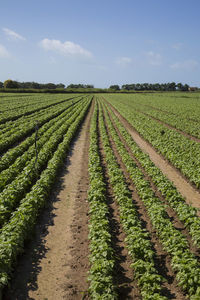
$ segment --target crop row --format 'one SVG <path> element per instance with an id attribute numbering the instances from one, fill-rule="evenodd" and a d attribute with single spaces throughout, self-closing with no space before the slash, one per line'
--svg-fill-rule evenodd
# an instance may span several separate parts
<path id="1" fill-rule="evenodd" d="M 143 105 L 142 108 L 140 104 L 139 112 L 147 114 L 149 117 L 153 117 L 170 125 L 175 127 L 175 128 L 180 130 L 193 136 L 196 137 L 200 138 L 200 123 L 195 122 L 191 122 L 186 119 L 185 120 L 180 116 L 168 114 L 161 111 L 158 111 L 152 108 L 148 107 L 145 110 Z"/>
<path id="2" fill-rule="evenodd" d="M 132 194 L 128 189 L 125 181 L 123 173 L 118 164 L 112 149 L 105 126 L 105 122 L 103 117 L 102 110 L 100 112 L 100 128 L 103 146 L 105 153 L 109 177 L 115 198 L 119 206 L 120 218 L 124 230 L 126 234 L 126 241 L 130 256 L 133 260 L 131 266 L 134 270 L 134 274 L 140 288 L 142 297 L 146 300 L 155 299 L 166 299 L 166 297 L 161 295 L 161 287 L 163 279 L 158 273 L 154 263 L 155 253 L 152 249 L 152 245 L 150 241 L 149 233 L 142 226 L 142 224 L 138 216 L 137 210 L 133 203 Z"/>
<path id="3" fill-rule="evenodd" d="M 10 149 L 1 157 L 0 162 L 0 172 L 7 168 L 21 155 L 35 142 L 35 132 L 33 132 L 31 136 L 28 137 L 18 145 L 15 147 Z M 48 122 L 48 118 L 47 117 L 46 123 L 42 124 L 43 122 L 38 123 L 38 125 L 39 129 L 37 134 L 39 138 L 46 130 L 47 130 L 56 122 L 72 109 L 80 102 L 78 101 L 72 105 L 67 106 L 63 109 L 57 114 L 55 116 L 53 111 L 52 113 L 52 117 Z M 51 113 L 48 113 L 49 118 L 51 115 Z M 36 122 L 34 122 L 34 126 L 36 126 Z"/>
<path id="4" fill-rule="evenodd" d="M 176 188 L 170 180 L 164 176 L 160 169 L 153 163 L 147 154 L 146 154 L 139 148 L 130 135 L 116 116 L 111 109 L 107 106 L 112 117 L 115 122 L 115 124 L 129 147 L 134 155 L 135 156 L 158 189 L 165 198 L 170 206 L 177 214 L 180 220 L 189 231 L 195 245 L 197 245 L 200 249 L 200 219 L 197 215 L 197 209 L 186 203 L 184 199 L 177 190 Z"/>
<path id="5" fill-rule="evenodd" d="M 183 122 L 193 122 L 191 123 L 199 122 L 200 104 L 199 100 L 200 98 L 198 94 L 194 95 L 195 94 L 181 93 L 165 93 L 163 94 L 158 93 L 154 94 L 132 94 L 127 95 L 122 93 L 119 100 L 129 104 L 132 108 L 136 106 L 138 107 L 142 107 L 146 106 L 146 111 L 148 108 L 152 108 L 158 111 L 161 111 L 169 115 L 173 115 L 183 120 Z M 116 98 L 116 95 L 108 95 L 112 98 Z"/>
<path id="6" fill-rule="evenodd" d="M 11 120 L 4 123 L 0 124 L 0 128 L 1 132 L 2 132 L 9 130 L 15 123 L 15 127 L 20 125 L 21 124 L 25 121 L 32 118 L 33 117 L 37 116 L 37 114 L 45 113 L 46 111 L 50 109 L 50 110 L 53 109 L 53 106 L 49 108 L 42 108 L 38 111 L 32 113 L 28 115 L 23 115 L 20 117 L 14 120 Z M 30 101 L 27 101 L 27 99 L 23 99 L 23 104 L 24 110 L 30 108 L 30 106 L 42 105 L 40 104 L 43 103 L 47 101 L 49 103 L 48 97 L 45 97 L 41 98 L 41 95 L 40 97 L 36 97 L 38 98 L 31 97 Z M 17 103 L 16 104 L 13 98 L 14 105 L 13 103 L 12 103 L 8 105 L 7 109 L 7 111 L 5 106 L 5 112 L 2 112 L 3 103 L 7 103 L 7 99 L 5 97 L 4 101 L 2 101 L 0 102 L 1 108 L 1 117 L 10 110 L 19 111 L 20 105 L 21 102 Z M 54 102 L 56 102 L 56 99 L 54 99 Z M 60 105 L 58 102 L 58 106 Z M 70 97 L 69 101 L 71 99 Z"/>
<path id="7" fill-rule="evenodd" d="M 35 142 L 35 131 L 31 136 L 26 138 L 25 140 L 15 147 L 10 149 L 1 157 L 0 162 L 0 172 L 1 172 L 6 169 L 20 156 Z M 38 129 L 37 136 L 39 138 L 41 136 L 52 126 L 59 120 L 65 116 L 65 114 L 69 114 L 67 113 L 72 110 L 75 106 L 76 105 L 74 105 L 66 108 L 61 114 L 47 122 L 42 126 L 39 125 L 40 128 Z"/>
<path id="8" fill-rule="evenodd" d="M 61 101 L 60 96 L 57 100 L 57 101 L 51 99 L 50 101 L 46 100 L 44 104 L 44 102 L 40 103 L 37 103 L 34 107 L 28 108 L 30 107 L 23 108 L 25 109 L 17 110 L 17 109 L 13 112 L 8 113 L 4 112 L 4 113 L 0 115 L 0 124 L 4 123 L 10 120 L 15 120 L 22 116 L 28 115 L 41 110 L 41 109 L 48 108 L 49 108 L 58 104 L 61 104 L 66 102 L 73 97 L 67 97 L 65 96 Z M 74 96 L 73 98 L 75 98 Z M 47 97 L 46 99 L 48 99 Z"/>
<path id="9" fill-rule="evenodd" d="M 106 119 L 108 123 L 109 131 L 115 143 L 123 162 L 126 167 L 139 195 L 145 206 L 152 224 L 155 229 L 163 248 L 168 252 L 171 257 L 171 265 L 176 274 L 176 277 L 181 287 L 190 295 L 190 299 L 195 300 L 199 299 L 200 295 L 200 275 L 199 270 L 200 266 L 198 261 L 194 254 L 190 252 L 188 242 L 182 233 L 174 227 L 166 211 L 166 207 L 158 197 L 156 197 L 148 181 L 144 177 L 143 173 L 131 157 L 125 147 L 108 117 L 106 112 Z"/>
<path id="10" fill-rule="evenodd" d="M 13 96 L 8 96 L 8 94 L 1 94 L 1 98 L 0 103 L 1 107 L 0 111 L 1 113 L 5 113 L 9 112 L 13 110 L 26 108 L 30 109 L 30 107 L 39 106 L 37 105 L 43 106 L 45 101 L 47 104 L 58 102 L 61 100 L 67 99 L 68 95 L 62 95 L 62 99 L 60 94 L 28 94 L 20 95 L 15 93 Z M 73 96 L 69 95 L 69 97 Z"/>
<path id="11" fill-rule="evenodd" d="M 113 250 L 111 246 L 111 236 L 109 227 L 107 199 L 106 198 L 106 187 L 104 182 L 103 173 L 99 152 L 98 139 L 97 116 L 98 112 L 97 105 L 95 105 L 94 114 L 91 122 L 90 133 L 89 163 L 89 171 L 90 185 L 88 193 L 90 223 L 89 227 L 90 253 L 90 260 L 91 266 L 88 279 L 90 280 L 89 293 L 91 299 L 102 299 L 109 300 L 117 299 L 116 289 L 113 283 L 113 271 L 115 262 Z"/>
<path id="12" fill-rule="evenodd" d="M 188 118 L 188 110 L 190 110 L 190 118 L 193 114 L 191 107 L 191 100 L 189 106 L 185 104 L 187 108 L 187 113 L 186 117 L 183 111 L 181 114 L 181 108 L 183 107 L 182 102 L 178 101 L 173 101 L 173 113 L 165 110 L 165 106 L 168 101 L 166 98 L 164 102 L 159 100 L 161 103 L 156 102 L 156 94 L 152 97 L 142 96 L 130 97 L 129 102 L 127 98 L 127 100 L 132 111 L 139 111 L 146 114 L 151 117 L 153 117 L 164 122 L 193 136 L 200 137 L 200 122 L 195 121 Z M 168 105 L 166 109 L 169 109 Z"/>
<path id="13" fill-rule="evenodd" d="M 26 137 L 27 135 L 31 134 L 35 131 L 36 121 L 41 126 L 52 119 L 56 117 L 66 110 L 69 107 L 73 105 L 69 102 L 70 103 L 66 104 L 53 108 L 53 110 L 48 110 L 47 113 L 41 116 L 36 119 L 26 123 L 26 126 L 24 126 L 18 131 L 16 131 L 11 135 L 7 137 L 1 139 L 0 146 L 0 153 L 4 152 L 7 150 L 15 143 Z"/>
<path id="14" fill-rule="evenodd" d="M 44 205 L 55 181 L 60 167 L 61 167 L 69 149 L 70 143 L 86 113 L 90 104 L 90 100 L 81 110 L 75 120 L 71 123 L 67 133 L 50 160 L 46 168 L 42 173 L 40 177 L 29 193 L 21 200 L 20 205 L 17 210 L 13 213 L 9 223 L 2 228 L 0 234 L 0 289 L 4 287 L 7 283 L 14 264 L 16 263 L 17 257 L 24 250 L 24 243 L 26 239 L 30 238 L 32 232 L 36 223 L 39 212 Z"/>
<path id="15" fill-rule="evenodd" d="M 16 160 L 9 168 L 0 173 L 0 193 L 6 186 L 6 185 L 10 183 L 23 169 L 26 166 L 30 163 L 32 163 L 32 159 L 35 160 L 36 158 L 36 153 L 35 144 L 31 144 L 33 145 L 29 147 L 28 151 L 26 151 L 19 157 Z M 53 126 L 50 126 L 52 122 L 51 121 L 46 124 L 45 128 L 41 128 L 43 129 L 38 132 L 39 133 L 37 139 L 37 155 L 40 155 L 40 151 L 45 144 L 66 121 L 75 113 L 76 116 L 76 111 L 81 104 L 77 104 L 76 106 L 71 107 L 62 113 L 58 118 L 57 122 L 53 121 Z M 46 126 L 49 125 L 48 127 Z"/>
<path id="16" fill-rule="evenodd" d="M 51 158 L 56 150 L 58 146 L 62 141 L 70 126 L 76 119 L 80 113 L 82 109 L 82 105 L 77 108 L 77 109 L 71 116 L 70 118 L 65 121 L 59 129 L 54 132 L 52 129 L 52 135 L 44 145 L 40 151 L 38 156 L 37 163 L 34 156 L 28 164 L 19 174 L 11 183 L 6 186 L 6 187 L 0 195 L 0 226 L 2 226 L 4 222 L 8 220 L 12 212 L 17 206 L 20 199 L 23 198 L 30 188 L 36 181 L 40 173 L 45 169 L 48 162 Z M 24 159 L 26 164 L 26 156 Z"/>
<path id="17" fill-rule="evenodd" d="M 25 126 L 29 125 L 29 123 L 33 121 L 39 119 L 37 118 L 42 118 L 45 114 L 56 111 L 59 108 L 63 107 L 68 106 L 73 103 L 73 104 L 80 100 L 81 100 L 82 97 L 75 97 L 74 99 L 72 98 L 68 99 L 68 101 L 63 102 L 59 103 L 55 103 L 53 106 L 45 108 L 41 108 L 40 110 L 27 115 L 24 115 L 17 119 L 12 121 L 12 120 L 2 124 L 0 124 L 0 131 L 1 129 L 0 139 L 5 138 L 16 132 L 21 130 Z M 46 100 L 46 98 L 43 99 Z"/>
<path id="18" fill-rule="evenodd" d="M 200 187 L 200 163 L 199 159 L 200 153 L 200 143 L 191 140 L 173 130 L 169 129 L 141 113 L 131 110 L 129 106 L 116 101 L 112 102 L 114 106 L 122 115 L 140 134 L 142 136 L 155 147 L 155 149 L 159 152 L 169 161 L 177 168 L 198 188 Z"/>

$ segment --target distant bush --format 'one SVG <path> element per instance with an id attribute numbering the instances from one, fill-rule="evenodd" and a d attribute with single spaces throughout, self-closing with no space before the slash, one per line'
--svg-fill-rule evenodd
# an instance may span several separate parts
<path id="1" fill-rule="evenodd" d="M 14 81 L 10 79 L 9 79 L 5 81 L 4 82 L 3 86 L 5 89 L 10 88 L 18 88 L 19 87 L 18 82 Z"/>

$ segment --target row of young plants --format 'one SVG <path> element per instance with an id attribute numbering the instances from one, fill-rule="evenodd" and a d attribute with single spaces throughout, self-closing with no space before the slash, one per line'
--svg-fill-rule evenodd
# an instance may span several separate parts
<path id="1" fill-rule="evenodd" d="M 139 133 L 142 137 L 152 144 L 155 149 L 160 153 L 170 162 L 177 168 L 198 188 L 200 187 L 200 143 L 191 140 L 175 131 L 170 129 L 154 120 L 134 110 L 130 109 L 129 105 L 112 100 L 111 102 L 114 106 L 121 114 Z"/>
<path id="2" fill-rule="evenodd" d="M 190 234 L 195 245 L 200 248 L 200 219 L 197 215 L 197 209 L 186 203 L 185 200 L 170 180 L 165 176 L 163 174 L 159 168 L 155 166 L 155 165 L 151 160 L 148 155 L 143 152 L 134 141 L 131 136 L 107 104 L 106 106 L 114 121 L 123 138 L 124 139 L 134 155 L 135 156 L 158 189 L 167 201 L 170 206 L 177 214 L 180 220 L 188 230 Z"/>
<path id="3" fill-rule="evenodd" d="M 37 114 L 45 113 L 46 112 L 48 108 L 46 110 L 45 108 L 41 108 L 40 110 L 28 115 L 23 115 L 17 119 L 15 120 L 11 120 L 4 123 L 0 124 L 0 127 L 1 133 L 5 131 L 10 130 L 13 126 L 14 123 L 16 128 L 18 126 L 23 123 L 27 120 L 32 118 L 33 117 L 37 116 Z M 39 97 L 40 101 L 38 102 L 39 101 L 35 102 L 33 99 L 35 98 L 32 98 L 30 105 L 29 102 L 27 104 L 27 99 L 24 99 L 23 103 L 25 104 L 22 107 L 24 107 L 24 109 L 30 107 L 31 103 L 33 104 L 31 105 L 35 105 L 39 103 L 41 106 L 41 102 L 44 103 L 42 102 L 46 101 L 46 98 L 42 98 L 44 99 L 41 101 L 41 97 Z M 11 111 L 12 109 L 13 113 L 21 107 L 20 105 L 20 103 L 16 103 L 16 105 L 8 105 L 7 110 L 5 108 L 5 112 L 10 111 Z M 0 104 L 1 106 L 1 112 L 2 110 L 2 103 Z M 4 102 L 8 102 L 6 98 Z M 2 111 L 1 116 L 3 116 L 4 112 L 3 113 Z M 54 107 L 50 107 L 49 109 L 51 109 Z"/>
<path id="4" fill-rule="evenodd" d="M 90 136 L 89 159 L 89 180 L 90 182 L 88 194 L 89 208 L 89 228 L 90 254 L 89 258 L 91 266 L 90 269 L 88 279 L 90 283 L 88 292 L 89 292 L 90 299 L 102 299 L 109 300 L 118 299 L 117 295 L 116 288 L 113 282 L 113 274 L 115 262 L 113 250 L 111 244 L 111 237 L 108 216 L 109 212 L 107 203 L 106 192 L 106 186 L 104 182 L 103 172 L 99 152 L 99 143 L 97 123 L 98 115 L 98 109 L 96 103 L 90 127 Z"/>
<path id="5" fill-rule="evenodd" d="M 12 271 L 18 256 L 24 250 L 24 242 L 28 239 L 30 239 L 36 223 L 37 223 L 37 218 L 42 208 L 48 199 L 48 196 L 57 177 L 60 168 L 63 164 L 65 158 L 70 147 L 70 144 L 77 131 L 87 112 L 91 102 L 90 100 L 82 109 L 74 121 L 70 126 L 62 141 L 59 145 L 56 151 L 55 151 L 46 168 L 42 173 L 40 177 L 29 193 L 22 199 L 18 208 L 12 215 L 9 221 L 0 231 L 0 289 L 7 285 Z"/>
<path id="6" fill-rule="evenodd" d="M 136 278 L 141 291 L 142 299 L 148 300 L 153 299 L 161 300 L 168 299 L 162 295 L 162 283 L 164 278 L 157 271 L 154 260 L 155 256 L 148 231 L 143 227 L 138 215 L 137 210 L 133 203 L 132 195 L 127 186 L 123 173 L 118 164 L 110 143 L 107 131 L 106 130 L 102 109 L 100 109 L 100 126 L 101 138 L 105 154 L 109 177 L 115 199 L 118 203 L 121 223 L 126 234 L 126 239 L 125 239 L 129 253 L 133 261 L 131 265 L 133 269 L 135 278 Z"/>
<path id="7" fill-rule="evenodd" d="M 31 122 L 37 120 L 37 119 L 42 117 L 46 115 L 44 114 L 50 113 L 50 110 L 54 111 L 55 107 L 53 107 L 49 109 L 40 110 L 40 111 L 27 116 L 24 116 L 16 120 L 7 122 L 3 124 L 2 125 L 0 129 L 1 130 L 0 139 L 4 139 L 14 134 L 22 129 L 22 131 L 24 127 Z M 4 128 L 3 126 L 4 124 Z"/>
<path id="8" fill-rule="evenodd" d="M 26 115 L 21 117 L 16 120 L 12 120 L 2 124 L 0 124 L 0 128 L 1 132 L 0 134 L 0 138 L 4 137 L 4 138 L 8 135 L 10 135 L 14 133 L 15 131 L 19 130 L 27 123 L 40 117 L 48 112 L 55 110 L 55 107 L 51 107 L 46 109 L 41 109 L 41 110 L 36 112 L 29 115 Z M 60 106 L 59 103 L 58 106 Z"/>
<path id="9" fill-rule="evenodd" d="M 164 95 L 161 97 L 157 97 L 157 94 L 152 97 L 147 96 L 143 103 L 154 108 L 157 110 L 167 113 L 168 115 L 172 115 L 176 116 L 181 119 L 182 117 L 183 122 L 198 122 L 199 124 L 200 105 L 199 104 L 200 94 L 195 94 L 197 95 L 191 94 L 183 94 L 179 96 L 171 94 L 173 95 L 169 96 Z"/>
<path id="10" fill-rule="evenodd" d="M 38 103 L 42 101 L 42 94 L 27 93 L 27 94 L 6 93 L 0 93 L 0 105 L 1 107 L 0 112 L 2 113 L 9 110 L 15 109 L 18 107 L 19 107 L 23 106 L 27 104 L 27 106 L 31 105 L 32 103 L 34 104 Z M 50 101 L 50 96 L 53 96 L 51 95 L 47 95 Z"/>
<path id="11" fill-rule="evenodd" d="M 15 160 L 25 152 L 35 141 L 35 131 L 34 131 L 31 136 L 28 137 L 18 145 L 15 147 L 10 149 L 3 155 L 2 156 L 0 160 L 0 172 L 1 172 L 6 169 L 12 164 L 13 164 Z M 74 109 L 79 102 L 78 100 L 77 102 L 72 105 L 70 105 L 66 106 L 64 110 L 62 109 L 60 113 L 55 115 L 57 116 L 53 116 L 48 122 L 48 118 L 46 122 L 47 123 L 42 124 L 42 122 L 38 123 L 39 129 L 37 135 L 39 137 L 43 135 L 50 127 L 67 113 L 68 113 L 68 110 Z M 35 120 L 35 122 L 34 121 L 36 127 L 37 124 Z M 82 98 L 81 103 L 83 100 Z"/>
<path id="12" fill-rule="evenodd" d="M 10 94 L 0 93 L 0 113 L 2 114 L 7 111 L 17 109 L 18 107 L 21 108 L 25 107 L 27 104 L 27 106 L 41 102 L 41 95 L 31 94 L 26 94 L 28 95 L 22 94 Z"/>
<path id="13" fill-rule="evenodd" d="M 144 174 L 131 157 L 125 147 L 118 135 L 112 123 L 108 117 L 106 112 L 106 119 L 110 133 L 124 164 L 126 167 L 140 197 L 146 208 L 152 224 L 155 229 L 163 248 L 168 252 L 171 257 L 171 264 L 172 268 L 176 274 L 176 277 L 183 290 L 187 292 L 191 300 L 198 300 L 200 297 L 200 265 L 198 260 L 193 253 L 190 252 L 189 246 L 186 238 L 179 230 L 174 227 L 166 211 L 166 207 L 158 197 L 156 196 L 151 188 L 150 183 L 144 178 Z"/>
<path id="14" fill-rule="evenodd" d="M 61 95 L 57 100 L 53 99 L 50 100 L 50 102 L 46 96 L 45 100 L 44 102 L 44 97 L 42 102 L 38 103 L 32 107 L 26 107 L 22 109 L 17 109 L 13 111 L 8 111 L 6 114 L 6 110 L 3 114 L 0 115 L 0 124 L 4 123 L 10 120 L 15 120 L 22 116 L 29 115 L 36 112 L 41 110 L 42 109 L 46 109 L 56 105 L 64 103 L 68 101 L 72 98 L 74 99 L 77 96 L 65 97 L 63 95 L 61 100 Z"/>
<path id="15" fill-rule="evenodd" d="M 72 96 L 73 95 L 66 95 L 66 97 L 63 96 L 65 95 L 57 94 L 53 94 L 55 95 L 49 94 L 44 95 L 40 94 L 20 94 L 20 95 L 15 93 L 13 96 L 6 94 L 1 94 L 0 97 L 0 112 L 2 113 L 6 113 L 13 110 L 25 108 L 30 110 L 31 107 L 35 107 L 40 105 L 43 106 L 45 101 L 49 104 L 57 102 L 61 100 L 67 99 L 69 96 L 69 100 Z"/>
<path id="16" fill-rule="evenodd" d="M 74 98 L 69 98 L 67 102 L 67 100 L 63 102 L 53 105 L 50 107 L 45 108 L 41 108 L 40 110 L 33 113 L 27 115 L 23 115 L 23 116 L 17 119 L 12 121 L 12 120 L 2 124 L 0 124 L 0 139 L 3 138 L 5 138 L 10 135 L 21 130 L 25 126 L 29 125 L 30 122 L 35 120 L 44 116 L 48 113 L 53 112 L 58 108 L 69 106 L 70 104 L 75 103 L 79 100 L 81 100 L 81 97 L 76 97 L 73 99 Z M 46 98 L 42 99 L 45 101 Z"/>
<path id="17" fill-rule="evenodd" d="M 35 184 L 40 174 L 46 167 L 49 161 L 52 157 L 58 146 L 62 141 L 64 137 L 67 133 L 70 127 L 76 120 L 79 115 L 83 109 L 82 105 L 79 106 L 70 118 L 66 118 L 66 120 L 61 127 L 54 131 L 53 131 L 51 136 L 39 152 L 37 162 L 35 161 L 35 157 L 32 158 L 28 164 L 11 183 L 6 186 L 6 187 L 0 195 L 0 227 L 9 219 L 12 212 L 17 207 L 19 202 L 26 194 L 30 190 L 31 186 Z M 88 105 L 88 100 L 84 106 Z"/>
<path id="18" fill-rule="evenodd" d="M 139 107 L 137 108 L 146 106 L 148 111 L 148 108 L 152 108 L 158 111 L 171 115 L 177 116 L 178 119 L 182 119 L 184 123 L 187 122 L 196 122 L 200 123 L 199 117 L 200 111 L 200 94 L 195 94 L 197 95 L 185 93 L 178 94 L 176 93 L 164 93 L 162 94 L 158 93 L 150 94 L 146 93 L 144 94 L 121 94 L 119 100 L 129 104 L 132 108 L 136 106 Z M 116 98 L 116 95 L 112 94 L 114 95 L 109 95 L 110 98 Z"/>
<path id="19" fill-rule="evenodd" d="M 35 131 L 36 121 L 37 121 L 40 126 L 41 126 L 52 119 L 56 117 L 66 110 L 66 109 L 75 104 L 69 103 L 59 105 L 55 107 L 54 106 L 52 110 L 47 110 L 46 114 L 43 115 L 38 117 L 36 116 L 35 120 L 30 121 L 25 123 L 27 125 L 20 129 L 22 130 L 16 131 L 14 128 L 14 133 L 9 136 L 6 137 L 1 139 L 0 144 L 0 154 L 8 150 L 14 143 L 18 142 L 22 139 L 26 138 L 27 136 L 31 134 Z"/>
<path id="20" fill-rule="evenodd" d="M 181 116 L 174 115 L 170 114 L 160 111 L 158 111 L 153 108 L 152 108 L 148 106 L 145 110 L 145 107 L 140 105 L 141 106 L 137 109 L 141 110 L 139 111 L 146 114 L 150 117 L 153 117 L 167 124 L 168 125 L 170 125 L 190 135 L 195 137 L 200 138 L 200 123 L 196 122 L 192 122 L 187 119 L 184 120 Z"/>
<path id="21" fill-rule="evenodd" d="M 12 182 L 18 175 L 23 169 L 26 166 L 30 163 L 32 163 L 32 159 L 35 160 L 36 158 L 36 151 L 34 141 L 35 138 L 33 134 L 32 143 L 28 149 L 28 150 L 24 152 L 21 156 L 17 158 L 13 164 L 7 169 L 5 170 L 0 173 L 0 191 L 1 193 L 6 186 L 6 185 Z M 37 155 L 41 155 L 39 153 L 42 148 L 55 133 L 75 112 L 76 115 L 76 111 L 80 106 L 79 102 L 76 106 L 71 107 L 63 112 L 61 115 L 54 120 L 54 119 L 47 123 L 46 126 L 42 127 L 40 131 L 38 131 L 37 138 Z"/>
<path id="22" fill-rule="evenodd" d="M 193 110 L 197 107 L 196 106 L 192 109 L 191 105 L 192 99 L 190 99 L 190 105 L 189 107 L 184 103 L 182 101 L 178 100 L 172 102 L 173 106 L 173 113 L 165 110 L 163 111 L 168 100 L 167 98 L 162 101 L 159 99 L 160 103 L 156 102 L 156 95 L 152 97 L 142 96 L 130 97 L 129 104 L 132 110 L 138 110 L 142 113 L 146 113 L 149 117 L 153 117 L 170 125 L 178 129 L 191 135 L 196 137 L 200 137 L 200 122 L 195 121 L 188 119 L 188 108 L 190 111 L 190 118 L 193 114 Z M 187 116 L 185 116 L 184 111 L 182 112 L 180 111 L 183 106 L 187 107 Z M 166 109 L 169 109 L 168 105 Z"/>

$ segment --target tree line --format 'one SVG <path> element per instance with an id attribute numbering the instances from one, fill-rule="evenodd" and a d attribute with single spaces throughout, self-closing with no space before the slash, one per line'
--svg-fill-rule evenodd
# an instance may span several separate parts
<path id="1" fill-rule="evenodd" d="M 19 91 L 28 90 L 35 91 L 54 92 L 58 91 L 63 92 L 117 92 L 152 91 L 188 91 L 190 87 L 186 84 L 172 82 L 166 83 L 139 83 L 125 84 L 120 87 L 119 85 L 112 85 L 108 88 L 103 89 L 101 88 L 95 88 L 94 85 L 88 84 L 70 84 L 66 86 L 62 83 L 57 84 L 51 83 L 26 82 L 20 82 L 9 79 L 3 82 L 0 82 L 0 88 L 8 91 L 14 89 Z"/>
<path id="2" fill-rule="evenodd" d="M 128 90 L 141 91 L 177 91 L 175 90 L 184 91 L 188 91 L 189 87 L 189 85 L 187 84 L 177 83 L 177 84 L 174 82 L 171 82 L 167 83 L 161 83 L 163 84 L 158 83 L 150 84 L 152 83 L 147 83 L 125 84 L 120 87 L 119 85 L 111 85 L 110 88 L 111 89 L 118 91 L 123 90 L 130 91 Z"/>
<path id="3" fill-rule="evenodd" d="M 23 89 L 62 89 L 66 88 L 75 89 L 83 88 L 87 89 L 94 88 L 94 86 L 92 85 L 86 84 L 88 85 L 82 84 L 71 84 L 66 87 L 65 86 L 63 83 L 56 84 L 52 83 L 44 83 L 46 84 L 35 82 L 20 82 L 9 79 L 3 82 L 0 82 L 0 88 L 11 88 L 18 89 L 16 88 Z"/>

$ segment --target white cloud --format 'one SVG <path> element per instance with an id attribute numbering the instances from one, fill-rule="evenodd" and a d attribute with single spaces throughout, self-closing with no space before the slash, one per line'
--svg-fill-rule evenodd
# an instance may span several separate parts
<path id="1" fill-rule="evenodd" d="M 39 43 L 42 48 L 47 51 L 54 51 L 62 55 L 69 56 L 77 56 L 81 57 L 90 58 L 92 57 L 92 53 L 85 49 L 81 47 L 81 46 L 70 41 L 63 42 L 63 43 L 59 40 L 52 40 L 45 38 Z"/>
<path id="2" fill-rule="evenodd" d="M 3 30 L 9 40 L 25 40 L 25 38 L 19 34 L 7 28 L 3 28 Z"/>
<path id="3" fill-rule="evenodd" d="M 117 64 L 121 66 L 125 67 L 131 64 L 132 64 L 132 59 L 128 57 L 119 57 L 116 61 Z"/>
<path id="4" fill-rule="evenodd" d="M 186 60 L 182 62 L 177 62 L 171 65 L 170 68 L 174 69 L 175 70 L 186 70 L 188 71 L 196 69 L 199 65 L 199 63 L 195 60 Z"/>
<path id="5" fill-rule="evenodd" d="M 176 49 L 177 51 L 181 49 L 183 45 L 182 43 L 177 43 L 173 45 L 172 44 L 172 48 Z"/>
<path id="6" fill-rule="evenodd" d="M 0 58 L 6 58 L 10 56 L 8 51 L 7 50 L 4 46 L 0 44 Z"/>
<path id="7" fill-rule="evenodd" d="M 157 66 L 161 65 L 162 61 L 162 56 L 158 53 L 152 52 L 154 51 L 148 51 L 150 52 L 146 52 L 146 57 L 147 55 L 148 62 L 150 65 Z"/>

